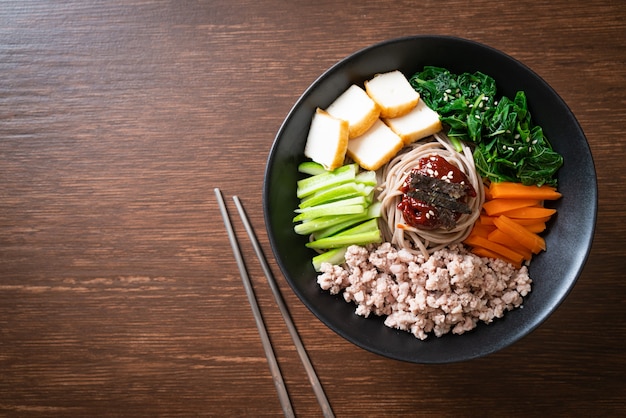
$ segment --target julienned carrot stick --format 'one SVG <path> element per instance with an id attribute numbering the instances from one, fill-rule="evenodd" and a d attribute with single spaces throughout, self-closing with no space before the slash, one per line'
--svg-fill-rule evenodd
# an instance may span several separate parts
<path id="1" fill-rule="evenodd" d="M 465 243 L 471 246 L 476 247 L 481 247 L 498 254 L 514 262 L 519 263 L 524 259 L 523 255 L 505 246 L 482 237 L 476 235 L 472 236 L 470 235 L 465 241 Z"/>
<path id="2" fill-rule="evenodd" d="M 556 211 L 556 209 L 547 208 L 541 207 L 523 207 L 514 209 L 507 211 L 503 211 L 498 214 L 504 215 L 509 218 L 520 219 L 538 219 L 552 216 Z"/>
<path id="3" fill-rule="evenodd" d="M 498 229 L 502 230 L 505 234 L 509 235 L 526 248 L 530 250 L 533 254 L 537 254 L 541 251 L 546 249 L 545 240 L 535 233 L 531 232 L 515 221 L 503 215 L 502 215 L 494 219 L 494 223 Z"/>
<path id="4" fill-rule="evenodd" d="M 519 269 L 521 266 L 521 262 L 515 262 L 512 260 L 510 260 L 503 256 L 482 247 L 473 247 L 472 250 L 473 253 L 481 257 L 500 259 L 505 261 L 513 265 Z"/>
<path id="5" fill-rule="evenodd" d="M 530 225 L 534 223 L 541 222 L 547 222 L 550 220 L 550 216 L 544 216 L 546 217 L 536 218 L 510 218 L 512 219 L 517 223 L 524 226 Z"/>
<path id="6" fill-rule="evenodd" d="M 525 226 L 544 222 L 543 223 L 547 222 L 550 218 L 550 215 L 545 217 L 537 218 L 517 218 L 513 220 L 519 224 Z M 498 217 L 493 215 L 493 217 L 485 215 L 480 215 L 480 223 L 487 225 L 494 225 L 494 219 Z M 541 232 L 539 231 L 532 231 L 535 232 Z"/>
<path id="7" fill-rule="evenodd" d="M 539 233 L 543 232 L 546 228 L 546 223 L 544 222 L 539 222 L 531 224 L 523 226 L 530 231 L 535 233 Z"/>
<path id="8" fill-rule="evenodd" d="M 545 249 L 545 240 L 538 234 L 546 230 L 546 224 L 557 210 L 543 207 L 544 200 L 556 200 L 562 196 L 553 186 L 526 186 L 520 183 L 502 182 L 484 186 L 485 192 L 485 201 L 479 219 L 464 243 L 471 247 L 473 253 L 485 257 L 493 257 L 500 258 L 520 268 L 521 261 L 517 261 L 521 254 L 522 260 L 531 261 L 532 254 L 536 254 Z M 511 252 L 519 255 L 514 256 Z"/>
<path id="9" fill-rule="evenodd" d="M 545 185 L 541 186 L 530 185 L 528 186 L 520 183 L 508 182 L 492 182 L 489 187 L 489 193 L 492 199 L 498 199 L 502 198 L 513 199 L 526 199 L 549 200 L 554 200 L 559 199 L 562 195 L 554 187 Z"/>
<path id="10" fill-rule="evenodd" d="M 489 240 L 503 245 L 513 250 L 518 253 L 523 255 L 523 260 L 531 260 L 532 256 L 532 252 L 523 246 L 518 242 L 510 236 L 506 234 L 499 229 L 495 229 L 494 231 L 490 232 L 487 238 Z"/>
<path id="11" fill-rule="evenodd" d="M 497 229 L 494 224 L 489 225 L 483 224 L 479 222 L 476 222 L 473 227 L 471 232 L 470 235 L 477 235 L 482 237 L 487 238 L 490 233 Z"/>
<path id="12" fill-rule="evenodd" d="M 540 204 L 540 200 L 532 199 L 499 199 L 488 200 L 483 204 L 483 208 L 487 214 L 487 215 L 492 216 L 498 215 L 509 211 L 535 206 Z"/>

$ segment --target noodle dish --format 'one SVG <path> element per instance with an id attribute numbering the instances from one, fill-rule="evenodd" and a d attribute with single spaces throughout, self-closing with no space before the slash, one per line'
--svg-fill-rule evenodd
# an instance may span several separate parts
<path id="1" fill-rule="evenodd" d="M 480 356 L 504 347 L 534 329 L 564 297 L 573 284 L 585 260 L 570 257 L 558 260 L 571 265 L 560 269 L 564 277 L 553 277 L 555 257 L 562 257 L 565 222 L 560 218 L 585 209 L 567 204 L 582 194 L 566 171 L 571 149 L 563 146 L 563 137 L 575 138 L 579 153 L 589 155 L 580 166 L 588 177 L 578 180 L 589 200 L 586 207 L 592 218 L 583 231 L 578 251 L 585 257 L 590 245 L 596 210 L 595 173 L 584 134 L 561 99 L 539 77 L 510 57 L 485 46 L 457 38 L 424 36 L 398 39 L 360 51 L 329 70 L 304 94 L 281 128 L 268 162 L 264 205 L 270 240 L 279 264 L 296 293 L 319 318 L 345 338 L 369 350 L 398 359 L 419 362 L 451 362 Z M 548 110 L 540 104 L 548 99 L 557 104 Z M 565 128 L 553 118 L 568 119 L 571 125 Z"/>

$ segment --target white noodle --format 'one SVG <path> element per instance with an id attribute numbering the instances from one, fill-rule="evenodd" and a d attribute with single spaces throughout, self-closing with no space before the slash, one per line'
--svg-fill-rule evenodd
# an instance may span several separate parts
<path id="1" fill-rule="evenodd" d="M 404 248 L 415 254 L 423 254 L 426 259 L 432 253 L 449 245 L 463 241 L 469 234 L 480 213 L 484 200 L 484 190 L 482 180 L 478 175 L 475 167 L 472 153 L 469 147 L 463 144 L 463 153 L 457 152 L 450 143 L 446 135 L 441 132 L 434 135 L 432 141 L 415 143 L 405 148 L 402 153 L 398 155 L 378 171 L 380 188 L 377 199 L 382 202 L 382 213 L 380 225 L 384 240 L 390 242 L 398 248 Z M 470 198 L 468 204 L 472 212 L 468 214 L 462 214 L 454 228 L 447 230 L 440 228 L 429 230 L 418 229 L 405 224 L 402 213 L 397 207 L 402 197 L 400 189 L 411 170 L 416 167 L 420 158 L 436 155 L 444 158 L 451 164 L 455 166 L 466 175 L 476 192 L 476 197 Z"/>

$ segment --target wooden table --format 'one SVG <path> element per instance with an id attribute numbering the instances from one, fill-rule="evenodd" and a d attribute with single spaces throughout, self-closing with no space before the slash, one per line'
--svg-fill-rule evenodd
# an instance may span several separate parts
<path id="1" fill-rule="evenodd" d="M 620 1 L 407 1 L 147 1 L 4 1 L 0 6 L 0 416 L 279 416 L 282 412 L 212 189 L 221 188 L 231 209 L 230 195 L 240 195 L 267 255 L 271 253 L 263 222 L 262 187 L 266 158 L 280 124 L 301 93 L 329 66 L 356 50 L 389 38 L 425 33 L 461 36 L 491 45 L 524 62 L 554 87 L 574 111 L 588 138 L 596 164 L 599 187 L 599 213 L 593 249 L 576 286 L 554 315 L 532 334 L 507 349 L 481 359 L 446 365 L 418 365 L 391 360 L 363 351 L 324 327 L 294 295 L 271 257 L 270 262 L 287 305 L 337 417 L 368 416 L 486 416 L 579 415 L 614 416 L 626 413 L 625 352 L 626 189 L 624 123 L 626 119 L 626 9 Z M 258 263 L 247 265 L 297 416 L 318 416 L 322 414 Z M 253 262 L 254 254 L 239 223 L 235 223 L 245 257 Z"/>

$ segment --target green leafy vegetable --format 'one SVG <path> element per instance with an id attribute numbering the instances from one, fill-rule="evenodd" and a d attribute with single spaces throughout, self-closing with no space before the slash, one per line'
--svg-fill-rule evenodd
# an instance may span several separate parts
<path id="1" fill-rule="evenodd" d="M 461 151 L 462 142 L 474 143 L 474 160 L 479 173 L 493 182 L 509 181 L 540 185 L 546 184 L 557 186 L 555 175 L 564 162 L 562 156 L 553 150 L 541 127 L 534 125 L 527 104 L 525 93 L 519 90 L 513 100 L 502 96 L 498 102 L 495 79 L 479 72 L 456 75 L 443 68 L 428 66 L 414 75 L 408 80 L 428 106 L 439 113 L 441 120 L 448 128 L 447 134 L 457 150 Z"/>

